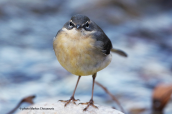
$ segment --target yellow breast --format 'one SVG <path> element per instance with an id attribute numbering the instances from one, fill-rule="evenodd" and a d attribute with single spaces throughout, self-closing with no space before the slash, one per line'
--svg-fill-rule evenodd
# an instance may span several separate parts
<path id="1" fill-rule="evenodd" d="M 104 58 L 100 57 L 103 55 L 101 54 L 99 54 L 97 49 L 94 46 L 95 40 L 89 37 L 82 35 L 81 32 L 71 31 L 71 33 L 67 32 L 65 30 L 60 33 L 59 33 L 53 43 L 53 47 L 56 55 L 59 62 L 65 69 L 73 74 L 82 76 L 87 75 L 91 75 L 102 69 L 98 66 L 100 62 L 100 61 L 104 61 Z"/>

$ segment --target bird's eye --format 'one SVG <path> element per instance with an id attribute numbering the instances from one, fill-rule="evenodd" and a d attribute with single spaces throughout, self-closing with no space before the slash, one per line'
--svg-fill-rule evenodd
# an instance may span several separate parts
<path id="1" fill-rule="evenodd" d="M 71 21 L 69 24 L 70 27 L 74 27 L 74 25 Z"/>
<path id="2" fill-rule="evenodd" d="M 90 29 L 90 26 L 88 22 L 88 20 L 83 26 L 83 28 L 87 31 L 91 30 Z"/>
<path id="3" fill-rule="evenodd" d="M 72 26 L 72 25 L 71 21 L 69 25 Z"/>
<path id="4" fill-rule="evenodd" d="M 86 22 L 85 27 L 89 28 L 89 26 L 88 22 Z"/>

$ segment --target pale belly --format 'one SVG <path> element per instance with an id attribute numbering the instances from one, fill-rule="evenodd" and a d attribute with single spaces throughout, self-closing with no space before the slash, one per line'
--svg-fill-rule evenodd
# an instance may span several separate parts
<path id="1" fill-rule="evenodd" d="M 59 62 L 65 69 L 73 74 L 81 76 L 91 75 L 101 70 L 107 66 L 111 61 L 111 54 L 107 55 L 105 55 L 93 46 L 95 45 L 89 42 L 94 42 L 93 39 L 89 38 L 80 40 L 76 39 L 69 39 L 62 35 L 63 36 L 58 36 L 58 37 L 54 42 L 53 44 L 55 53 L 57 58 Z"/>

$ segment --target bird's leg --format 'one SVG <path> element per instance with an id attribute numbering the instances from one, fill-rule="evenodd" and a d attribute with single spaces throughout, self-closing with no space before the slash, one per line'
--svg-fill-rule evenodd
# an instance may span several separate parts
<path id="1" fill-rule="evenodd" d="M 73 103 L 76 104 L 75 101 L 78 101 L 80 99 L 75 99 L 74 96 L 77 86 L 81 77 L 82 76 L 79 76 L 74 90 L 72 95 L 70 99 L 68 100 L 60 100 L 58 101 L 65 102 L 65 105 L 63 106 L 66 106 L 70 103 L 71 99 Z"/>
<path id="2" fill-rule="evenodd" d="M 95 80 L 96 76 L 97 73 L 95 73 L 94 75 L 93 73 L 93 77 L 92 75 L 93 79 L 92 91 L 92 95 L 90 101 L 85 103 L 80 103 L 78 104 L 87 105 L 87 107 L 82 110 L 85 111 L 86 111 L 91 104 L 94 108 L 98 108 L 98 107 L 94 105 L 93 97 L 94 87 Z"/>

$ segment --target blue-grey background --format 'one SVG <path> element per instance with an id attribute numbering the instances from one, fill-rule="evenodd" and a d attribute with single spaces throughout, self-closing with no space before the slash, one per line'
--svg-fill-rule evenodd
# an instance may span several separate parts
<path id="1" fill-rule="evenodd" d="M 135 108 L 145 108 L 150 109 L 152 92 L 156 85 L 162 83 L 172 83 L 172 6 L 172 2 L 168 0 L 89 0 L 85 1 L 79 0 L 0 0 L 0 114 L 4 114 L 14 107 L 22 98 L 34 94 L 38 97 L 33 101 L 38 102 L 53 98 L 57 101 L 61 99 L 69 99 L 72 94 L 75 84 L 77 80 L 77 76 L 75 76 L 66 71 L 58 62 L 55 56 L 52 45 L 53 39 L 59 29 L 70 19 L 72 15 L 80 13 L 86 15 L 100 26 L 111 40 L 114 47 L 125 51 L 129 56 L 127 59 L 114 54 L 111 64 L 106 68 L 99 72 L 96 80 L 102 84 L 117 97 L 121 104 L 127 112 L 131 112 Z M 82 77 L 76 92 L 76 98 L 78 98 L 82 101 L 89 101 L 91 96 L 92 76 Z M 114 106 L 118 108 L 114 101 L 98 86 L 96 84 L 94 93 L 95 103 L 110 106 Z M 170 102 L 165 109 L 165 114 L 172 114 L 172 102 Z"/>

